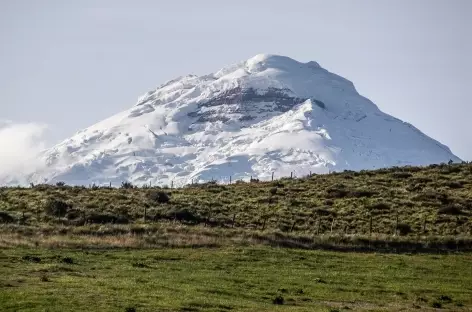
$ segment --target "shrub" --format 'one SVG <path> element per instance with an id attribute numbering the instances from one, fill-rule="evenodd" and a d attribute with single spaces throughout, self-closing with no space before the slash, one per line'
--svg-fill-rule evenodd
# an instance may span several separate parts
<path id="1" fill-rule="evenodd" d="M 412 232 L 412 229 L 410 225 L 405 223 L 400 223 L 397 225 L 397 229 L 400 235 L 407 235 Z"/>
<path id="2" fill-rule="evenodd" d="M 406 172 L 396 172 L 392 174 L 392 178 L 393 177 L 397 179 L 407 179 L 413 176 L 411 175 L 413 174 Z"/>
<path id="3" fill-rule="evenodd" d="M 318 215 L 319 216 L 326 216 L 335 215 L 335 212 L 331 211 L 327 209 L 322 208 L 318 208 L 314 210 L 314 214 Z"/>
<path id="4" fill-rule="evenodd" d="M 349 192 L 347 190 L 338 188 L 331 188 L 327 190 L 327 197 L 330 198 L 343 198 L 347 196 L 348 196 Z"/>
<path id="5" fill-rule="evenodd" d="M 451 204 L 444 207 L 442 207 L 438 210 L 438 214 L 456 215 L 460 215 L 464 214 L 461 209 L 461 207 L 462 206 L 458 205 Z"/>
<path id="6" fill-rule="evenodd" d="M 43 273 L 43 274 L 40 275 L 40 281 L 43 282 L 49 282 L 49 279 L 47 275 Z"/>
<path id="7" fill-rule="evenodd" d="M 448 181 L 450 182 L 446 182 L 444 185 L 452 189 L 458 189 L 463 188 L 463 186 L 461 182 L 455 181 Z"/>
<path id="8" fill-rule="evenodd" d="M 373 191 L 360 189 L 361 190 L 356 190 L 351 192 L 351 196 L 353 197 L 360 198 L 365 197 L 369 197 L 369 198 L 377 194 Z"/>
<path id="9" fill-rule="evenodd" d="M 435 302 L 432 302 L 431 306 L 434 308 L 438 308 L 438 309 L 442 308 L 442 306 L 441 302 L 437 301 L 433 301 Z"/>
<path id="10" fill-rule="evenodd" d="M 136 312 L 137 311 L 135 307 L 127 307 L 125 310 L 125 312 Z"/>
<path id="11" fill-rule="evenodd" d="M 374 210 L 390 210 L 390 205 L 386 203 L 382 202 L 377 203 L 373 204 L 370 208 Z"/>
<path id="12" fill-rule="evenodd" d="M 14 222 L 14 218 L 6 212 L 0 211 L 0 223 L 10 223 Z"/>
<path id="13" fill-rule="evenodd" d="M 63 201 L 54 199 L 52 200 L 48 200 L 46 203 L 44 208 L 46 213 L 49 215 L 57 216 L 60 217 L 64 217 L 68 211 L 71 207 L 72 206 Z"/>
<path id="14" fill-rule="evenodd" d="M 285 301 L 283 296 L 279 295 L 273 299 L 273 304 L 278 305 L 283 305 Z"/>
<path id="15" fill-rule="evenodd" d="M 271 188 L 269 192 L 270 192 L 271 195 L 276 195 L 277 193 L 277 189 L 278 188 L 274 187 L 272 188 Z"/>
<path id="16" fill-rule="evenodd" d="M 461 172 L 461 168 L 458 166 L 447 166 L 441 170 L 441 173 L 448 174 L 454 173 L 458 173 Z"/>
<path id="17" fill-rule="evenodd" d="M 121 188 L 124 189 L 133 189 L 134 187 L 132 183 L 130 182 L 124 181 L 126 182 L 122 182 L 121 184 Z"/>
<path id="18" fill-rule="evenodd" d="M 39 263 L 41 262 L 41 258 L 36 256 L 26 255 L 22 257 L 22 260 L 35 263 Z"/>
<path id="19" fill-rule="evenodd" d="M 59 187 L 64 187 L 66 185 L 65 182 L 60 181 L 56 183 L 56 186 Z"/>
<path id="20" fill-rule="evenodd" d="M 118 215 L 119 216 L 106 213 L 92 213 L 86 217 L 86 221 L 89 223 L 95 223 L 102 224 L 109 223 L 124 224 L 128 224 L 129 222 L 128 218 L 126 216 Z"/>
<path id="21" fill-rule="evenodd" d="M 449 296 L 445 295 L 441 295 L 438 299 L 443 302 L 447 303 L 451 303 L 452 302 L 452 298 Z"/>
<path id="22" fill-rule="evenodd" d="M 73 264 L 74 262 L 73 258 L 69 257 L 65 257 L 61 259 L 61 262 L 68 264 Z"/>
<path id="23" fill-rule="evenodd" d="M 153 201 L 159 203 L 167 203 L 170 201 L 170 197 L 169 196 L 166 192 L 160 191 L 154 191 L 149 194 L 149 198 Z"/>
<path id="24" fill-rule="evenodd" d="M 65 216 L 68 220 L 73 220 L 79 218 L 81 216 L 80 211 L 75 209 L 72 209 L 68 211 Z"/>
<path id="25" fill-rule="evenodd" d="M 168 218 L 173 219 L 175 219 L 182 222 L 182 221 L 192 223 L 198 223 L 202 221 L 202 219 L 200 216 L 186 208 L 182 208 L 184 209 L 175 209 L 169 210 L 167 214 Z"/>

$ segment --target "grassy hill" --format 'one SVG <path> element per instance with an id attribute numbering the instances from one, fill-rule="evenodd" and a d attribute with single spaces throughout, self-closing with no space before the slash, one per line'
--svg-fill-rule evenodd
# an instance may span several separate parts
<path id="1" fill-rule="evenodd" d="M 116 239 L 121 235 L 123 245 L 213 245 L 238 243 L 245 244 L 262 243 L 310 248 L 321 247 L 325 244 L 349 247 L 397 248 L 408 243 L 410 249 L 425 248 L 468 249 L 472 248 L 472 164 L 460 164 L 382 169 L 373 171 L 346 172 L 295 179 L 285 179 L 269 182 L 239 182 L 229 185 L 212 183 L 192 185 L 179 189 L 138 187 L 125 183 L 122 188 L 57 186 L 39 185 L 29 188 L 0 188 L 0 231 L 4 234 L 0 244 L 9 245 L 18 243 L 31 244 L 39 235 L 43 235 L 43 241 L 34 243 L 44 243 L 47 237 L 60 236 L 70 244 L 87 244 L 81 238 L 88 235 L 106 245 L 121 244 Z"/>

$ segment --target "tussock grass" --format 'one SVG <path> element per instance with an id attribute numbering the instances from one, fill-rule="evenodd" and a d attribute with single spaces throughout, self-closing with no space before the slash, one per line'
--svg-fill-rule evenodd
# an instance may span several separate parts
<path id="1" fill-rule="evenodd" d="M 106 236 L 120 236 L 127 245 L 174 246 L 203 245 L 206 241 L 209 245 L 226 246 L 235 241 L 250 244 L 255 242 L 272 245 L 318 248 L 322 246 L 355 245 L 361 248 L 377 246 L 380 250 L 391 246 L 395 251 L 398 241 L 408 248 L 451 250 L 470 250 L 472 233 L 472 164 L 459 164 L 393 168 L 370 171 L 333 173 L 328 175 L 318 175 L 297 179 L 283 179 L 271 182 L 259 182 L 254 178 L 251 183 L 240 182 L 230 185 L 220 185 L 213 183 L 194 185 L 179 189 L 138 187 L 129 184 L 119 189 L 104 187 L 73 187 L 61 184 L 55 186 L 39 185 L 32 188 L 0 188 L 0 234 L 21 237 L 9 243 L 3 239 L 3 245 L 13 245 L 36 239 L 28 236 L 55 237 L 64 236 L 63 241 L 68 241 L 70 236 L 91 236 L 90 241 L 107 240 Z M 325 239 L 332 240 L 330 244 L 324 244 Z"/>

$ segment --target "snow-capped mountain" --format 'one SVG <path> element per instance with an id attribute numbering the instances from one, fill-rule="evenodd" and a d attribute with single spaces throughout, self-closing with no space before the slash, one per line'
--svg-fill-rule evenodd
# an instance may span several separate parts
<path id="1" fill-rule="evenodd" d="M 194 181 L 239 179 L 251 176 L 268 180 L 274 171 L 276 177 L 295 175 L 300 176 L 310 172 L 323 173 L 347 169 L 354 170 L 406 165 L 419 165 L 460 160 L 445 146 L 427 136 L 411 125 L 382 112 L 369 100 L 359 94 L 351 82 L 322 68 L 315 62 L 302 63 L 283 56 L 261 54 L 208 75 L 200 76 L 190 75 L 169 81 L 142 96 L 134 106 L 86 129 L 41 154 L 43 166 L 27 177 L 30 182 L 38 183 L 64 181 L 69 184 L 111 183 L 115 185 L 128 181 L 138 184 L 168 185 L 173 181 L 174 185 L 183 185 Z"/>

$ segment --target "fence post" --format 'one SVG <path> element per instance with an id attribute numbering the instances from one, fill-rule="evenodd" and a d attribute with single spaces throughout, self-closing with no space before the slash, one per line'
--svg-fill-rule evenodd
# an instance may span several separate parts
<path id="1" fill-rule="evenodd" d="M 143 220 L 144 218 L 144 223 L 146 223 L 147 215 L 147 209 L 145 205 L 144 208 L 144 216 Z"/>
<path id="2" fill-rule="evenodd" d="M 171 189 L 173 189 L 173 187 L 174 181 L 172 179 L 171 184 Z"/>
<path id="3" fill-rule="evenodd" d="M 372 213 L 370 213 L 370 217 L 369 230 L 369 234 L 371 237 L 372 233 Z"/>
<path id="4" fill-rule="evenodd" d="M 331 227 L 330 232 L 332 235 L 333 227 L 335 222 L 335 218 L 333 216 Z"/>
<path id="5" fill-rule="evenodd" d="M 205 227 L 207 226 L 210 221 L 211 215 L 211 205 L 210 203 L 209 208 L 208 215 L 205 221 Z"/>
<path id="6" fill-rule="evenodd" d="M 423 233 L 426 233 L 426 225 L 427 221 L 425 216 L 423 224 Z"/>
<path id="7" fill-rule="evenodd" d="M 297 221 L 295 219 L 290 230 L 290 232 L 292 232 L 295 226 Z"/>
<path id="8" fill-rule="evenodd" d="M 109 186 L 111 189 L 112 185 L 111 181 L 110 180 Z"/>
<path id="9" fill-rule="evenodd" d="M 232 228 L 234 228 L 235 225 L 236 213 L 233 214 L 232 224 Z"/>
<path id="10" fill-rule="evenodd" d="M 233 183 L 232 182 L 232 177 L 231 174 L 229 178 L 231 178 L 229 180 L 229 184 Z"/>
<path id="11" fill-rule="evenodd" d="M 291 176 L 289 177 L 293 178 L 293 172 L 291 172 Z"/>
<path id="12" fill-rule="evenodd" d="M 396 213 L 396 221 L 395 232 L 395 236 L 397 235 L 399 220 L 398 210 Z"/>
<path id="13" fill-rule="evenodd" d="M 272 182 L 274 179 L 274 172 L 272 172 Z"/>

